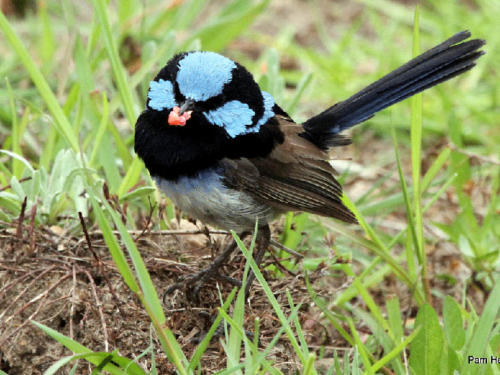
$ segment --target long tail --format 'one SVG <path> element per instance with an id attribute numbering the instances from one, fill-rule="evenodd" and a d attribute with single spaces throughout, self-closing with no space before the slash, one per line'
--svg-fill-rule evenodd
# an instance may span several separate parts
<path id="1" fill-rule="evenodd" d="M 424 90 L 456 76 L 470 69 L 475 66 L 475 61 L 485 52 L 478 50 L 485 44 L 484 40 L 476 39 L 462 42 L 471 36 L 470 31 L 463 31 L 456 34 L 447 40 L 412 60 L 368 86 L 348 99 L 338 103 L 306 121 L 303 126 L 305 130 L 304 136 L 312 141 L 320 147 L 326 149 L 334 145 L 345 143 L 342 136 L 338 133 L 370 118 L 377 112 Z"/>

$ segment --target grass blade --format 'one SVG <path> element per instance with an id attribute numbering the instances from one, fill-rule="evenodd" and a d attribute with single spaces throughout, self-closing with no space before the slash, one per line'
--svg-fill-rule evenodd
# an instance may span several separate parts
<path id="1" fill-rule="evenodd" d="M 379 370 L 387 363 L 398 356 L 400 352 L 402 352 L 414 339 L 420 331 L 421 327 L 419 327 L 406 338 L 391 351 L 379 360 L 372 365 L 367 371 L 368 374 L 375 374 Z"/>
<path id="2" fill-rule="evenodd" d="M 209 330 L 194 352 L 190 360 L 188 371 L 195 371 L 196 367 L 200 366 L 201 357 L 208 347 L 213 336 L 215 332 L 219 326 L 222 320 L 222 315 L 223 314 L 219 313 L 214 321 L 214 322 Z M 228 309 L 236 294 L 237 290 L 235 287 L 228 296 L 222 307 L 219 307 L 221 311 L 227 312 Z"/>
<path id="3" fill-rule="evenodd" d="M 416 250 L 421 268 L 421 275 L 423 287 L 425 291 L 425 296 L 427 301 L 431 302 L 431 293 L 427 278 L 427 264 L 424 244 L 423 225 L 421 198 L 421 158 L 422 136 L 422 94 L 417 94 L 410 98 L 411 112 L 411 161 L 412 167 L 413 195 L 414 203 L 413 212 L 415 216 L 415 226 L 414 230 L 416 234 Z M 414 20 L 413 45 L 413 57 L 419 56 L 420 50 L 419 17 L 419 8 L 417 4 L 415 9 Z"/>
<path id="4" fill-rule="evenodd" d="M 95 11 L 104 35 L 105 48 L 112 67 L 112 71 L 122 102 L 125 114 L 131 126 L 134 126 L 138 113 L 134 105 L 133 95 L 131 90 L 128 86 L 128 79 L 127 74 L 118 54 L 113 35 L 108 15 L 106 3 L 104 0 L 92 0 Z"/>
<path id="5" fill-rule="evenodd" d="M 307 357 L 302 351 L 292 330 L 290 325 L 272 291 L 263 276 L 250 253 L 234 231 L 231 231 L 235 240 L 237 243 L 240 249 L 249 263 L 251 268 L 254 273 L 256 278 L 262 286 L 265 293 L 281 323 L 284 327 L 287 336 L 302 364 L 305 365 Z"/>
<path id="6" fill-rule="evenodd" d="M 54 125 L 58 131 L 64 138 L 70 147 L 77 153 L 80 149 L 77 135 L 74 131 L 69 121 L 63 111 L 50 87 L 24 45 L 10 25 L 4 14 L 0 10 L 0 28 L 4 34 L 21 61 L 46 104 L 55 121 Z"/>
<path id="7" fill-rule="evenodd" d="M 466 351 L 467 355 L 464 358 L 464 364 L 467 371 L 466 373 L 474 373 L 477 368 L 474 364 L 467 361 L 467 356 L 472 356 L 477 358 L 485 356 L 493 327 L 498 318 L 500 310 L 500 277 L 497 277 L 496 283 L 484 307 L 483 312 L 477 324 L 473 335 Z"/>
<path id="8" fill-rule="evenodd" d="M 100 365 L 106 357 L 111 357 L 114 362 L 124 367 L 128 367 L 126 372 L 112 363 L 107 363 L 102 369 L 116 375 L 130 374 L 135 375 L 143 375 L 144 371 L 139 366 L 128 359 L 113 354 L 100 352 L 92 352 L 91 350 L 72 339 L 58 332 L 47 326 L 35 321 L 31 321 L 31 323 L 38 327 L 48 335 L 60 343 L 73 352 L 80 355 L 71 357 L 69 358 L 84 358 L 95 365 Z"/>
<path id="9" fill-rule="evenodd" d="M 442 329 L 439 323 L 438 316 L 432 307 L 428 304 L 424 304 L 419 310 L 415 323 L 415 327 L 421 327 L 420 331 L 412 342 L 410 353 L 410 366 L 416 374 L 426 374 L 431 375 L 440 373 L 440 366 L 443 359 L 442 354 L 444 345 L 444 341 Z"/>

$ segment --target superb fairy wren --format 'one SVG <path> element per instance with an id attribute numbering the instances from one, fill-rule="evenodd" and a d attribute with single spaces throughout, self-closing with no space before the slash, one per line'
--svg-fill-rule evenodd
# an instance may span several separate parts
<path id="1" fill-rule="evenodd" d="M 258 219 L 261 235 L 260 258 L 269 242 L 268 223 L 280 214 L 289 211 L 303 211 L 334 218 L 351 223 L 357 222 L 354 216 L 341 201 L 342 189 L 335 177 L 335 172 L 329 161 L 329 151 L 332 147 L 349 144 L 349 139 L 340 132 L 368 119 L 380 110 L 471 69 L 483 52 L 478 49 L 486 42 L 477 39 L 465 41 L 471 33 L 463 31 L 424 53 L 345 100 L 336 104 L 301 124 L 295 123 L 267 92 L 261 90 L 249 72 L 240 64 L 216 53 L 197 51 L 178 54 L 169 61 L 150 84 L 146 109 L 138 118 L 135 130 L 135 149 L 159 187 L 180 209 L 207 224 L 240 232 L 252 231 Z M 205 278 L 217 267 L 211 266 L 209 272 L 204 271 L 194 276 L 191 281 Z M 222 263 L 232 250 L 228 248 L 214 263 Z"/>

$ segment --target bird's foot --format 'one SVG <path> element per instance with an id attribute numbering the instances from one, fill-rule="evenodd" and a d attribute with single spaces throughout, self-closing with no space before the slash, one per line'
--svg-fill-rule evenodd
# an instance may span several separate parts
<path id="1" fill-rule="evenodd" d="M 186 289 L 186 296 L 192 301 L 199 302 L 199 294 L 201 289 L 211 277 L 228 282 L 233 285 L 240 287 L 242 286 L 241 281 L 219 273 L 220 268 L 230 256 L 237 246 L 237 242 L 233 240 L 220 255 L 218 255 L 210 265 L 194 274 L 177 282 L 166 289 L 163 298 L 165 304 L 166 298 L 176 290 L 182 289 Z M 258 229 L 257 238 L 257 251 L 254 257 L 255 263 L 259 266 L 266 251 L 269 245 L 270 237 L 270 230 L 268 224 Z M 245 287 L 245 296 L 249 296 L 249 291 L 255 277 L 254 273 L 250 271 Z M 248 234 L 248 232 L 245 232 L 240 235 L 241 240 Z"/>
<path id="2" fill-rule="evenodd" d="M 203 269 L 191 276 L 184 278 L 168 287 L 165 291 L 163 296 L 164 304 L 167 297 L 177 290 L 183 289 L 186 291 L 186 295 L 190 300 L 199 302 L 199 295 L 201 290 L 211 278 L 222 280 L 227 282 L 235 286 L 240 287 L 241 285 L 241 281 L 226 275 L 222 275 L 218 273 L 218 270 L 212 267 L 208 267 Z"/>
<path id="3" fill-rule="evenodd" d="M 235 241 L 232 241 L 221 254 L 217 256 L 209 266 L 188 277 L 184 278 L 170 286 L 164 291 L 163 300 L 165 302 L 167 297 L 177 290 L 182 289 L 186 289 L 186 296 L 193 301 L 199 301 L 199 294 L 201 289 L 209 279 L 214 278 L 226 281 L 236 286 L 241 286 L 241 281 L 219 273 L 220 268 L 235 249 L 237 245 Z"/>

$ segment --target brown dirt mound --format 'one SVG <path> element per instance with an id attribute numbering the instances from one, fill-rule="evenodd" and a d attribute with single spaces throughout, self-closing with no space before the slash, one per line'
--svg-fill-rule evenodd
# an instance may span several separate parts
<path id="1" fill-rule="evenodd" d="M 40 374 L 58 359 L 72 353 L 29 322 L 33 320 L 45 324 L 74 339 L 94 351 L 111 351 L 117 348 L 120 355 L 130 358 L 138 356 L 151 346 L 151 326 L 149 318 L 137 299 L 124 283 L 99 233 L 90 233 L 93 252 L 84 238 L 73 237 L 57 227 L 47 228 L 41 227 L 32 229 L 28 240 L 16 234 L 16 229 L 0 229 L 0 369 L 10 374 Z M 159 294 L 182 276 L 188 276 L 209 263 L 213 255 L 228 236 L 217 234 L 206 234 L 195 228 L 184 230 L 143 235 L 136 241 Z M 185 297 L 185 293 L 177 293 L 166 300 L 165 311 L 169 324 L 189 359 L 196 346 L 194 338 L 208 330 L 220 301 L 218 295 L 218 287 L 226 297 L 231 289 L 231 285 L 211 281 L 201 292 L 201 303 L 192 302 Z M 290 312 L 285 291 L 290 290 L 296 304 L 303 303 L 299 316 L 311 346 L 337 347 L 344 345 L 337 333 L 321 324 L 320 312 L 312 306 L 301 271 L 296 275 L 286 273 L 278 278 L 268 271 L 265 275 L 285 312 Z M 245 317 L 247 330 L 253 331 L 255 317 L 260 319 L 260 346 L 265 347 L 281 326 L 260 286 L 255 281 L 248 303 Z M 284 338 L 270 354 L 277 366 L 286 373 L 295 370 L 298 365 L 292 349 Z M 203 359 L 204 373 L 211 373 L 225 367 L 225 354 L 217 339 L 213 340 Z M 339 291 L 334 287 L 346 283 L 343 277 L 327 277 L 319 270 L 309 278 L 323 295 L 331 295 Z M 227 275 L 240 279 L 244 265 L 244 257 L 238 253 L 224 269 Z M 159 348 L 156 338 L 152 334 L 159 373 L 172 373 L 173 369 Z M 150 369 L 151 355 L 146 355 L 137 362 L 145 369 Z M 78 373 L 90 373 L 90 366 L 84 361 L 80 361 Z M 276 262 L 271 255 L 267 264 Z"/>

